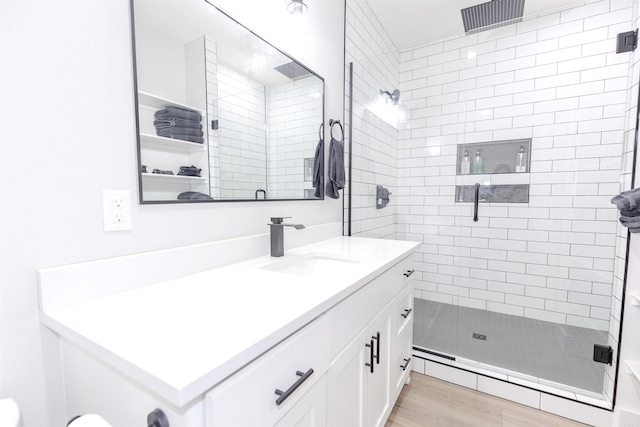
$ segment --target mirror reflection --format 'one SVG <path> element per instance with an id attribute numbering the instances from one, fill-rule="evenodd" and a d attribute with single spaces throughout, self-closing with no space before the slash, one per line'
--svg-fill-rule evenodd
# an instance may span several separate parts
<path id="1" fill-rule="evenodd" d="M 323 188 L 314 176 L 322 177 L 323 165 L 316 153 L 322 133 L 324 94 L 324 80 L 301 64 L 278 50 L 204 0 L 175 0 L 162 2 L 161 8 L 154 0 L 132 0 L 137 90 L 141 203 L 313 199 L 322 197 L 315 187 Z"/>

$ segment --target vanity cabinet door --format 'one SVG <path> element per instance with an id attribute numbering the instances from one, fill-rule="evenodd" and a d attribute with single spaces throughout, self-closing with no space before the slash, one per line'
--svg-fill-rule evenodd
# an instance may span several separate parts
<path id="1" fill-rule="evenodd" d="M 369 330 L 365 328 L 343 351 L 334 361 L 328 372 L 328 426 L 337 427 L 364 427 L 365 376 L 370 370 L 364 365 L 369 362 L 371 349 L 365 345 L 370 344 Z"/>
<path id="2" fill-rule="evenodd" d="M 333 360 L 328 372 L 328 426 L 349 427 L 373 427 L 384 426 L 402 387 L 408 377 L 409 369 L 403 370 L 398 361 L 410 354 L 412 339 L 412 273 L 413 259 L 410 255 L 387 271 L 335 308 L 330 313 L 332 329 L 340 327 L 343 341 L 347 334 L 343 331 L 349 331 L 360 325 L 360 331 Z M 375 307 L 377 315 L 369 314 L 367 310 L 372 303 Z"/>
<path id="3" fill-rule="evenodd" d="M 328 425 L 332 427 L 370 427 L 383 426 L 391 410 L 392 404 L 390 400 L 390 365 L 392 332 L 391 327 L 390 306 L 387 306 L 345 349 L 333 362 L 328 373 Z"/>
<path id="4" fill-rule="evenodd" d="M 390 398 L 391 385 L 390 378 L 391 356 L 391 345 L 393 338 L 391 326 L 391 305 L 380 314 L 372 323 L 369 329 L 371 341 L 373 345 L 373 352 L 374 356 L 373 367 L 373 373 L 370 368 L 365 369 L 366 381 L 365 420 L 367 426 L 376 427 L 383 427 L 391 411 L 393 403 Z"/>

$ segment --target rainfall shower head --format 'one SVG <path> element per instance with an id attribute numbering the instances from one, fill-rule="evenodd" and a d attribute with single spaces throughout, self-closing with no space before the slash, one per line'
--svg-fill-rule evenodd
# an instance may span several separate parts
<path id="1" fill-rule="evenodd" d="M 296 80 L 307 76 L 311 74 L 310 71 L 301 65 L 294 61 L 286 63 L 276 67 L 274 69 L 292 80 Z"/>
<path id="2" fill-rule="evenodd" d="M 386 94 L 389 98 L 390 102 L 394 105 L 397 105 L 400 95 L 400 90 L 396 89 L 391 93 L 387 91 L 380 90 L 380 94 Z"/>
<path id="3" fill-rule="evenodd" d="M 524 0 L 493 0 L 478 5 L 463 9 L 461 11 L 465 32 L 469 34 L 480 32 L 487 29 L 507 25 L 521 21 L 524 10 Z"/>

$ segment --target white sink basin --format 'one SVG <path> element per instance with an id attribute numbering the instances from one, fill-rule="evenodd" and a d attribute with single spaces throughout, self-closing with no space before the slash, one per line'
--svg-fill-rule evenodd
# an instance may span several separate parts
<path id="1" fill-rule="evenodd" d="M 361 259 L 329 253 L 314 252 L 302 255 L 294 255 L 278 261 L 259 267 L 271 271 L 312 277 L 322 277 L 348 274 L 353 268 L 355 264 L 359 263 Z"/>

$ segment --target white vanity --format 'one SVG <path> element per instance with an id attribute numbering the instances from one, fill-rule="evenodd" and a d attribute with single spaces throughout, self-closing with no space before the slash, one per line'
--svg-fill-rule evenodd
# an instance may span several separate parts
<path id="1" fill-rule="evenodd" d="M 413 254 L 419 243 L 372 239 L 340 237 L 286 251 L 284 258 L 263 257 L 151 283 L 144 273 L 152 274 L 153 262 L 163 263 L 172 258 L 165 251 L 128 257 L 39 270 L 41 321 L 59 335 L 63 357 L 67 416 L 97 413 L 114 426 L 145 426 L 147 414 L 158 407 L 166 414 L 172 427 L 217 426 L 277 426 L 300 425 L 335 426 L 383 426 L 411 369 Z M 105 278 L 93 289 L 87 278 L 101 273 L 118 278 L 118 267 L 128 276 L 108 290 Z M 159 271 L 168 268 L 157 263 Z"/>

